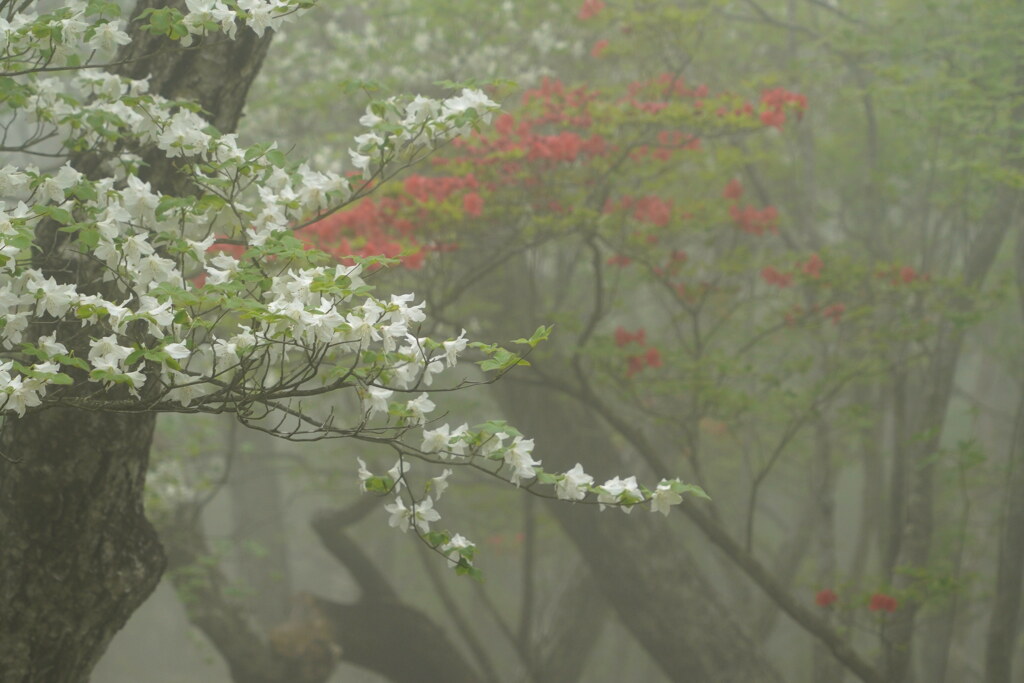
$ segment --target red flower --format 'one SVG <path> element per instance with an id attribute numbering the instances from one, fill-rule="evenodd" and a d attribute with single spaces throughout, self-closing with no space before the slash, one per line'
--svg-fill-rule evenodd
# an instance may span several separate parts
<path id="1" fill-rule="evenodd" d="M 816 252 L 802 265 L 802 271 L 806 274 L 813 278 L 819 277 L 823 266 L 824 265 L 822 260 Z"/>
<path id="2" fill-rule="evenodd" d="M 770 266 L 767 266 L 761 270 L 761 277 L 766 283 L 775 285 L 781 287 L 786 287 L 790 285 L 792 280 L 792 275 L 787 273 L 782 273 Z"/>
<path id="3" fill-rule="evenodd" d="M 828 607 L 835 603 L 839 600 L 839 596 L 831 589 L 823 589 L 818 592 L 815 597 L 815 603 L 821 607 Z"/>
<path id="4" fill-rule="evenodd" d="M 607 48 L 610 42 L 606 39 L 601 39 L 594 43 L 590 52 L 591 56 L 595 58 L 599 58 L 604 52 Z"/>
<path id="5" fill-rule="evenodd" d="M 821 315 L 826 318 L 830 318 L 834 324 L 838 325 L 845 310 L 845 304 L 841 303 L 835 303 L 825 308 L 821 311 Z"/>
<path id="6" fill-rule="evenodd" d="M 903 282 L 908 284 L 912 282 L 919 277 L 914 268 L 908 265 L 901 268 L 899 272 L 900 278 Z"/>
<path id="7" fill-rule="evenodd" d="M 626 374 L 628 379 L 637 373 L 643 370 L 646 365 L 644 356 L 631 356 L 628 360 L 628 366 Z"/>
<path id="8" fill-rule="evenodd" d="M 595 16 L 605 8 L 605 3 L 601 0 L 585 0 L 577 15 L 580 20 L 587 20 Z"/>
<path id="9" fill-rule="evenodd" d="M 651 195 L 637 199 L 634 205 L 633 212 L 633 217 L 640 221 L 648 222 L 660 227 L 667 226 L 671 219 L 672 207 L 672 203 L 663 200 L 656 196 Z"/>
<path id="10" fill-rule="evenodd" d="M 417 270 L 422 267 L 426 253 L 423 249 L 418 249 L 418 250 L 410 254 L 401 257 L 402 263 L 403 266 L 411 270 Z"/>
<path id="11" fill-rule="evenodd" d="M 484 202 L 480 195 L 476 193 L 468 193 L 463 198 L 463 208 L 466 213 L 471 216 L 476 217 L 480 216 L 484 206 Z"/>
<path id="12" fill-rule="evenodd" d="M 652 347 L 647 350 L 644 357 L 648 366 L 655 368 L 662 366 L 662 360 L 660 352 L 657 348 Z"/>
<path id="13" fill-rule="evenodd" d="M 634 341 L 641 346 L 645 344 L 645 340 L 646 332 L 644 328 L 640 328 L 635 332 L 631 333 L 622 326 L 618 326 L 614 334 L 616 346 L 622 347 Z"/>
<path id="14" fill-rule="evenodd" d="M 622 267 L 627 266 L 631 263 L 631 259 L 627 256 L 621 254 L 617 254 L 608 258 L 606 262 L 609 265 L 614 265 Z"/>
<path id="15" fill-rule="evenodd" d="M 786 119 L 784 111 L 781 109 L 774 109 L 772 110 L 767 110 L 761 113 L 760 118 L 761 121 L 765 126 L 774 127 L 780 130 Z"/>
<path id="16" fill-rule="evenodd" d="M 871 596 L 868 608 L 872 612 L 883 611 L 891 613 L 897 609 L 898 605 L 898 601 L 891 596 L 881 593 L 876 593 Z"/>
<path id="17" fill-rule="evenodd" d="M 727 199 L 739 199 L 743 193 L 743 185 L 736 179 L 731 179 L 725 188 L 723 192 L 723 197 Z"/>

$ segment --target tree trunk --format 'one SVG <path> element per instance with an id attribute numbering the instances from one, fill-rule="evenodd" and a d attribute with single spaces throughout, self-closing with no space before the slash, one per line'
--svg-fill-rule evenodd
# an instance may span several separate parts
<path id="1" fill-rule="evenodd" d="M 1010 448 L 1005 508 L 1005 516 L 1002 523 L 993 608 L 989 622 L 985 656 L 985 683 L 1010 683 L 1013 679 L 1013 655 L 1019 631 L 1019 619 L 1024 573 L 1024 515 L 1024 393 L 1019 397 Z M 1024 317 L 1024 225 L 1017 234 L 1017 288 L 1022 317 Z"/>
<path id="2" fill-rule="evenodd" d="M 274 470 L 275 458 L 271 437 L 247 430 L 234 419 L 228 426 L 228 452 L 232 462 L 228 488 L 230 494 L 233 524 L 233 539 L 240 551 L 238 573 L 247 593 L 247 606 L 265 632 L 286 619 L 291 611 L 290 598 L 292 592 L 283 493 L 279 474 Z"/>
<path id="3" fill-rule="evenodd" d="M 23 418 L 5 417 L 0 442 L 0 537 L 5 545 L 0 557 L 0 589 L 4 600 L 0 618 L 0 668 L 5 682 L 77 683 L 85 680 L 115 633 L 155 587 L 164 569 L 163 551 L 143 513 L 143 487 L 155 417 L 57 408 L 29 412 Z M 120 72 L 134 78 L 150 77 L 150 91 L 171 98 L 189 97 L 199 102 L 222 132 L 232 131 L 239 119 L 247 92 L 269 45 L 271 32 L 259 39 L 249 29 L 241 29 L 236 42 L 218 37 L 187 51 L 159 36 L 142 33 L 134 20 L 129 25 L 133 40 L 117 57 L 127 61 Z M 37 255 L 37 265 L 60 282 L 68 282 L 69 273 L 77 274 L 82 284 L 101 280 L 85 263 L 68 264 L 59 249 Z M 148 178 L 157 191 L 174 192 L 188 189 L 174 164 L 159 154 L 147 154 Z M 148 7 L 174 5 L 184 10 L 185 1 L 139 0 L 132 19 Z M 77 169 L 88 174 L 103 160 L 93 156 L 73 159 Z M 40 230 L 53 232 L 53 226 L 42 226 Z"/>
<path id="4" fill-rule="evenodd" d="M 154 420 L 150 415 L 97 414 L 54 407 L 5 422 L 0 467 L 0 533 L 4 546 L 0 559 L 0 668 L 5 682 L 84 682 L 116 631 L 155 588 L 164 567 L 163 554 L 153 530 L 143 515 L 142 495 Z"/>

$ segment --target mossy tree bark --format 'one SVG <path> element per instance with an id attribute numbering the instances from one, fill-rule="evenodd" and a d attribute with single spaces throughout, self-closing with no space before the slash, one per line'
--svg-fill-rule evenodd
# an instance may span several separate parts
<path id="1" fill-rule="evenodd" d="M 52 408 L 28 413 L 22 418 L 5 417 L 0 441 L 0 537 L 5 547 L 0 555 L 0 590 L 5 608 L 0 611 L 0 668 L 5 682 L 84 682 L 113 636 L 157 585 L 165 565 L 164 553 L 143 511 L 143 489 L 155 416 L 147 413 L 115 413 L 64 408 Z M 139 0 L 128 29 L 133 40 L 118 56 L 121 75 L 150 79 L 150 91 L 171 98 L 198 100 L 217 129 L 228 133 L 238 124 L 248 89 L 261 64 L 272 36 L 269 31 L 261 39 L 248 29 L 240 29 L 238 41 L 214 37 L 190 49 L 141 31 L 135 18 L 148 7 L 172 4 L 184 10 L 185 1 Z M 60 282 L 76 282 L 83 291 L 101 280 L 94 264 L 67 255 L 60 242 L 68 237 L 51 226 L 41 226 L 38 243 L 52 246 L 36 256 L 36 266 Z M 148 153 L 146 178 L 158 192 L 183 193 L 190 190 L 176 164 L 157 153 Z M 82 154 L 71 160 L 82 173 L 95 174 L 104 160 L 98 154 Z M 79 356 L 88 351 L 88 335 L 76 324 Z M 82 382 L 84 392 L 97 388 Z"/>

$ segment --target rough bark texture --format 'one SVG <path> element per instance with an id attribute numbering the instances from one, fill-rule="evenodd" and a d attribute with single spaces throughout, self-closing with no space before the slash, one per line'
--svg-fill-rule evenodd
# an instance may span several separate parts
<path id="1" fill-rule="evenodd" d="M 136 416 L 82 413 L 68 409 L 52 409 L 30 414 L 20 420 L 8 422 L 1 442 L 5 458 L 0 461 L 0 535 L 4 545 L 0 558 L 0 667 L 3 682 L 84 682 L 112 636 L 156 586 L 163 569 L 163 556 L 153 531 L 142 513 L 142 493 L 153 421 Z"/>
<path id="2" fill-rule="evenodd" d="M 0 441 L 4 456 L 0 461 L 0 534 L 5 548 L 0 555 L 0 586 L 4 607 L 0 614 L 0 671 L 4 682 L 63 683 L 84 681 L 115 633 L 155 587 L 163 571 L 164 557 L 154 532 L 143 514 L 142 495 L 155 416 L 51 408 L 30 413 L 20 419 L 6 417 Z M 239 30 L 239 41 L 220 40 L 186 51 L 162 38 L 140 33 L 135 22 L 129 26 L 134 42 L 119 56 L 128 61 L 120 71 L 134 78 L 150 77 L 151 91 L 170 98 L 190 97 L 199 101 L 221 131 L 231 131 L 239 120 L 247 91 L 269 45 L 270 33 L 260 40 L 248 29 Z M 101 280 L 90 264 L 67 260 L 56 247 L 36 255 L 37 266 L 60 282 L 96 283 Z M 150 153 L 148 177 L 156 191 L 175 192 L 188 188 L 172 162 Z M 56 246 L 63 236 L 50 226 L 40 227 L 39 244 Z M 94 155 L 73 159 L 79 170 L 91 174 L 103 160 Z M 184 1 L 141 0 L 133 16 L 148 7 L 172 4 L 184 9 Z M 80 331 L 75 342 L 87 350 L 87 339 Z"/>

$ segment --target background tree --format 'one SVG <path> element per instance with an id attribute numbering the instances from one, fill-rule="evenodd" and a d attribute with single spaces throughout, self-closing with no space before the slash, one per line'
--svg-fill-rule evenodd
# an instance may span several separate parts
<path id="1" fill-rule="evenodd" d="M 2 169 L 4 204 L 0 206 L 3 410 L 0 517 L 7 550 L 0 562 L 0 582 L 10 605 L 0 622 L 0 668 L 9 680 L 85 681 L 114 634 L 154 588 L 166 564 L 163 550 L 143 510 L 143 489 L 156 412 L 233 414 L 245 426 L 291 440 L 349 438 L 390 448 L 399 460 L 386 476 L 358 467 L 363 490 L 392 495 L 389 525 L 414 533 L 461 574 L 474 574 L 474 542 L 439 527 L 435 505 L 454 470 L 467 469 L 521 483 L 537 479 L 578 500 L 589 495 L 618 506 L 678 504 L 686 487 L 678 481 L 610 490 L 545 472 L 531 455 L 533 442 L 504 422 L 427 430 L 427 415 L 436 408 L 424 390 L 468 348 L 482 355 L 482 370 L 501 373 L 520 363 L 520 355 L 460 336 L 440 342 L 420 335 L 425 314 L 411 293 L 379 298 L 366 283 L 380 259 L 343 264 L 323 252 L 305 249 L 292 233 L 364 195 L 398 168 L 421 160 L 437 145 L 487 122 L 496 107 L 481 91 L 468 89 L 443 100 L 393 98 L 373 104 L 361 121 L 366 129 L 349 152 L 355 180 L 290 162 L 272 143 L 240 148 L 234 131 L 276 26 L 312 3 L 297 0 L 137 3 L 124 32 L 118 5 L 97 0 L 54 7 L 0 1 L 0 95 L 7 126 L 28 124 L 28 133 L 5 149 L 22 157 Z M 252 681 L 294 669 L 313 681 L 330 675 L 331 657 L 307 677 L 305 651 L 257 650 L 238 621 L 216 623 L 211 632 L 266 656 L 238 663 Z M 319 604 L 316 623 L 340 624 L 354 637 L 349 610 Z M 346 411 L 312 408 L 303 401 L 330 393 L 347 395 Z M 176 567 L 196 552 L 186 523 L 172 560 Z M 434 478 L 410 474 L 409 458 L 447 467 Z M 219 577 L 211 570 L 202 583 L 213 601 Z M 548 334 L 542 327 L 521 345 L 532 349 Z M 367 662 L 369 642 L 345 640 Z M 203 496 L 178 486 L 179 497 L 195 505 Z M 65 161 L 45 172 L 31 163 L 39 159 Z M 462 388 L 470 381 L 454 382 L 440 391 Z"/>

